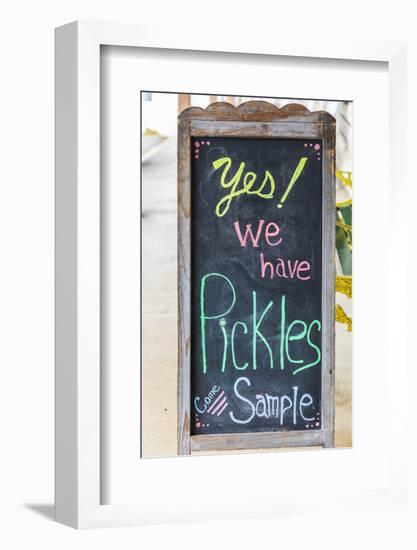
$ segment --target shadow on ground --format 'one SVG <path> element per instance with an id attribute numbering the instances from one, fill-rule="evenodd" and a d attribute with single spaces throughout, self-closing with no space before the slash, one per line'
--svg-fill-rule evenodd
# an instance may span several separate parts
<path id="1" fill-rule="evenodd" d="M 53 504 L 27 504 L 23 505 L 28 509 L 52 521 L 56 520 L 55 519 L 55 509 Z"/>

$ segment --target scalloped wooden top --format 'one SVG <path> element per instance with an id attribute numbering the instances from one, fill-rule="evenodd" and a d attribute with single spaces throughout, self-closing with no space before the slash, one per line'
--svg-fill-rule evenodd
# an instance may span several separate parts
<path id="1" fill-rule="evenodd" d="M 181 112 L 178 117 L 180 121 L 193 119 L 223 121 L 231 121 L 272 122 L 276 121 L 297 122 L 311 122 L 334 123 L 335 119 L 331 114 L 325 111 L 317 111 L 311 112 L 305 106 L 295 103 L 288 104 L 281 108 L 279 108 L 273 104 L 266 101 L 247 101 L 236 107 L 230 103 L 226 102 L 216 102 L 211 104 L 205 109 L 198 107 L 190 107 Z"/>

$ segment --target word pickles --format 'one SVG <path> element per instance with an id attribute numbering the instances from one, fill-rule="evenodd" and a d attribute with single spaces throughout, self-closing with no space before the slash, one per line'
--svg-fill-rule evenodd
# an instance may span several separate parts
<path id="1" fill-rule="evenodd" d="M 266 360 L 261 366 L 272 369 L 277 368 L 284 370 L 287 365 L 294 366 L 293 375 L 315 366 L 320 362 L 321 356 L 320 348 L 313 342 L 321 328 L 320 320 L 314 319 L 307 324 L 303 319 L 294 319 L 287 323 L 286 296 L 282 295 L 275 303 L 272 299 L 263 307 L 259 309 L 257 292 L 252 290 L 251 308 L 246 321 L 238 320 L 228 324 L 227 315 L 232 314 L 237 298 L 234 286 L 230 279 L 221 273 L 210 273 L 203 276 L 201 283 L 200 300 L 202 372 L 207 373 L 208 366 L 207 351 L 212 334 L 207 338 L 207 325 L 211 322 L 216 324 L 210 327 L 211 333 L 216 330 L 221 331 L 223 341 L 222 360 L 216 371 L 223 373 L 228 366 L 240 371 L 248 369 L 257 370 L 258 366 L 258 346 L 264 346 L 267 351 Z M 231 296 L 230 304 L 223 305 L 218 313 L 208 315 L 206 302 L 207 298 L 206 287 L 212 281 L 214 285 L 223 284 L 228 286 Z M 274 338 L 269 339 L 264 335 L 263 324 L 267 316 L 274 307 L 279 308 L 280 316 L 279 326 L 275 327 L 280 341 L 278 352 L 278 358 L 274 358 Z M 250 341 L 251 354 L 250 359 L 238 362 L 237 357 L 238 344 L 243 338 Z M 308 357 L 298 357 L 296 353 L 297 345 L 304 339 L 312 350 Z"/>

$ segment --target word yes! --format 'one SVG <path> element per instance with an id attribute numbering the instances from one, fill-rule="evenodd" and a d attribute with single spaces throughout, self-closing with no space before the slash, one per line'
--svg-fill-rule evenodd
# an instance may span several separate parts
<path id="1" fill-rule="evenodd" d="M 254 189 L 257 178 L 257 174 L 251 171 L 245 172 L 246 162 L 241 162 L 238 169 L 230 179 L 226 179 L 231 168 L 232 162 L 231 157 L 224 157 L 214 160 L 212 164 L 215 170 L 224 167 L 220 177 L 220 184 L 223 189 L 229 190 L 228 194 L 222 197 L 217 204 L 215 210 L 217 217 L 223 217 L 229 210 L 233 199 L 243 194 L 254 195 L 264 199 L 270 199 L 274 198 L 276 186 L 274 178 L 269 170 L 265 170 L 264 178 L 258 188 Z M 300 176 L 308 159 L 307 157 L 302 157 L 299 161 L 294 171 L 290 181 L 277 207 L 282 207 L 292 188 Z"/>

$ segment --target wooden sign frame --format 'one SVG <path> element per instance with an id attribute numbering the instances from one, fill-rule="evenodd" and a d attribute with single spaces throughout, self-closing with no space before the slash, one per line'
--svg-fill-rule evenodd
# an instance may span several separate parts
<path id="1" fill-rule="evenodd" d="M 280 109 L 267 101 L 248 101 L 237 107 L 225 102 L 212 103 L 205 110 L 194 106 L 185 110 L 178 116 L 178 286 L 179 316 L 178 325 L 179 339 L 178 384 L 178 455 L 188 455 L 195 451 L 218 451 L 286 447 L 324 446 L 334 447 L 334 377 L 335 355 L 335 184 L 335 130 L 336 122 L 333 116 L 324 111 L 311 112 L 300 104 L 289 104 Z M 286 431 L 197 435 L 190 436 L 191 383 L 191 178 L 191 138 L 199 136 L 257 138 L 282 138 L 323 139 L 322 204 L 322 424 L 320 431 Z"/>

